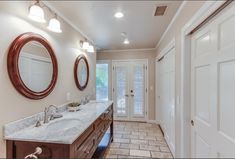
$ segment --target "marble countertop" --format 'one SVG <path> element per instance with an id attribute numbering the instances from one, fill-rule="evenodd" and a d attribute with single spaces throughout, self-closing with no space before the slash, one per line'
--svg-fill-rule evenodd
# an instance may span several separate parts
<path id="1" fill-rule="evenodd" d="M 11 123 L 5 126 L 5 132 L 4 139 L 9 140 L 27 141 L 40 142 L 52 143 L 67 144 L 72 144 L 90 125 L 109 107 L 112 103 L 112 101 L 102 102 L 97 102 L 93 101 L 85 105 L 81 105 L 79 111 L 75 112 L 70 112 L 66 111 L 62 112 L 63 116 L 64 117 L 53 120 L 46 124 L 41 124 L 43 125 L 39 127 L 35 127 L 35 121 L 33 122 L 34 124 L 26 127 L 20 126 L 21 125 L 26 125 L 27 119 L 22 120 L 21 122 L 17 123 L 17 121 L 11 124 Z M 22 129 L 14 128 L 14 125 L 16 128 L 18 124 Z M 28 120 L 33 120 L 30 117 Z M 15 130 L 14 132 L 9 130 Z M 35 120 L 35 116 L 34 119 Z"/>

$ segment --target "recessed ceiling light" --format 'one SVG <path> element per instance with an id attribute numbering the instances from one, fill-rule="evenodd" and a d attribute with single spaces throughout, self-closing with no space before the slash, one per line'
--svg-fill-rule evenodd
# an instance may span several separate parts
<path id="1" fill-rule="evenodd" d="M 121 12 L 116 12 L 114 16 L 117 18 L 121 18 L 125 15 Z"/>
<path id="2" fill-rule="evenodd" d="M 128 39 L 125 39 L 123 43 L 125 44 L 129 44 L 130 43 Z"/>

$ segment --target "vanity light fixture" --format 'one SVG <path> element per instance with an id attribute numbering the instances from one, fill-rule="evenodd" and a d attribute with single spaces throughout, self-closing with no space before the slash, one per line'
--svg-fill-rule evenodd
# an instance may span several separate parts
<path id="1" fill-rule="evenodd" d="M 94 53 L 94 46 L 93 45 L 89 45 L 88 49 L 86 50 L 89 51 L 87 52 Z"/>
<path id="2" fill-rule="evenodd" d="M 61 33 L 63 31 L 61 29 L 59 19 L 58 21 L 57 16 L 55 13 L 55 17 L 51 19 L 50 19 L 48 27 L 47 27 L 50 31 L 58 33 Z"/>
<path id="3" fill-rule="evenodd" d="M 80 43 L 80 47 L 84 50 L 90 53 L 94 53 L 95 51 L 94 46 L 87 41 L 88 40 L 82 41 L 81 39 Z"/>
<path id="4" fill-rule="evenodd" d="M 83 50 L 87 50 L 88 49 L 90 44 L 88 43 L 90 42 L 85 41 L 81 41 L 82 46 L 81 44 Z"/>
<path id="5" fill-rule="evenodd" d="M 115 17 L 119 19 L 124 17 L 124 14 L 121 12 L 117 12 L 114 14 L 114 18 Z"/>
<path id="6" fill-rule="evenodd" d="M 39 3 L 39 0 L 37 0 L 36 3 L 29 7 L 29 12 L 28 17 L 33 20 L 37 22 L 43 23 L 47 22 L 46 21 L 44 17 L 44 12 L 42 8 Z"/>
<path id="7" fill-rule="evenodd" d="M 128 39 L 126 38 L 123 43 L 127 45 L 128 44 L 130 43 Z"/>

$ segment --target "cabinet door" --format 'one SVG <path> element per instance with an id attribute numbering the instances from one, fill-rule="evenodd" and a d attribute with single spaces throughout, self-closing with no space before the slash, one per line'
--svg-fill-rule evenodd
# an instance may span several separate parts
<path id="1" fill-rule="evenodd" d="M 61 158 L 69 158 L 69 148 L 67 145 L 55 144 L 35 143 L 37 142 L 25 142 L 17 141 L 15 142 L 14 142 L 16 149 L 15 155 L 16 153 L 16 158 L 25 158 L 26 156 L 35 152 L 36 147 L 38 147 L 42 148 L 42 154 L 36 156 L 39 158 L 54 158 L 52 159 Z"/>

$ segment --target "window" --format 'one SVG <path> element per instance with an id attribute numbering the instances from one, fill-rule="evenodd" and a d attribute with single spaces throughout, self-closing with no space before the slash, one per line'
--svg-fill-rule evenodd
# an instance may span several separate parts
<path id="1" fill-rule="evenodd" d="M 97 63 L 96 66 L 96 100 L 108 100 L 109 98 L 109 64 L 107 63 Z"/>

